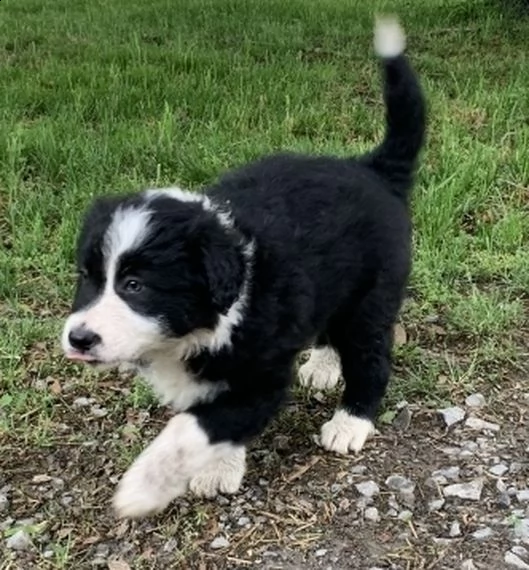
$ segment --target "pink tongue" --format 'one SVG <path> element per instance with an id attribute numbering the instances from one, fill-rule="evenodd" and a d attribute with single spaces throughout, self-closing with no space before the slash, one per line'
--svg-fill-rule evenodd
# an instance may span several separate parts
<path id="1" fill-rule="evenodd" d="M 93 362 L 97 360 L 93 356 L 89 356 L 91 355 L 71 351 L 73 352 L 70 352 L 66 353 L 66 357 L 71 360 L 76 361 L 89 362 Z"/>

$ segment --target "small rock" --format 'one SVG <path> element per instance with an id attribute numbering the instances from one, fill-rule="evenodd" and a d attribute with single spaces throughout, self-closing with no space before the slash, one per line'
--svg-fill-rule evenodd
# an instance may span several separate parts
<path id="1" fill-rule="evenodd" d="M 484 527 L 475 531 L 471 534 L 472 538 L 476 539 L 477 540 L 485 540 L 489 538 L 493 535 L 493 530 L 489 527 Z"/>
<path id="2" fill-rule="evenodd" d="M 449 532 L 449 536 L 453 538 L 461 535 L 460 523 L 457 521 L 455 521 L 451 524 Z"/>
<path id="3" fill-rule="evenodd" d="M 44 559 L 52 559 L 55 554 L 55 552 L 51 549 L 47 549 L 43 551 L 42 555 Z"/>
<path id="4" fill-rule="evenodd" d="M 526 563 L 513 552 L 510 551 L 505 554 L 504 559 L 505 563 L 511 567 L 516 568 L 522 570 L 529 570 L 529 564 Z"/>
<path id="5" fill-rule="evenodd" d="M 99 405 L 95 405 L 91 407 L 91 415 L 97 418 L 101 418 L 107 415 L 109 411 L 105 408 L 97 406 Z"/>
<path id="6" fill-rule="evenodd" d="M 412 521 L 413 513 L 409 510 L 404 510 L 399 513 L 397 519 L 406 522 Z"/>
<path id="7" fill-rule="evenodd" d="M 475 417 L 469 417 L 465 422 L 465 427 L 475 430 L 482 431 L 489 431 L 496 432 L 500 430 L 500 426 L 497 424 L 485 421 Z"/>
<path id="8" fill-rule="evenodd" d="M 48 475 L 44 474 L 39 474 L 41 475 L 35 475 L 32 479 L 32 483 L 35 484 L 42 484 L 50 482 L 52 479 L 52 477 Z"/>
<path id="9" fill-rule="evenodd" d="M 14 534 L 7 538 L 6 543 L 7 548 L 18 551 L 26 551 L 32 547 L 32 542 L 30 537 L 28 533 L 22 529 L 15 532 Z"/>
<path id="10" fill-rule="evenodd" d="M 415 484 L 409 479 L 400 475 L 392 475 L 386 479 L 385 483 L 387 487 L 391 490 L 399 492 L 409 493 L 413 493 L 415 488 Z"/>
<path id="11" fill-rule="evenodd" d="M 522 558 L 527 558 L 529 555 L 529 553 L 527 549 L 521 546 L 517 545 L 511 548 L 511 551 L 518 556 Z"/>
<path id="12" fill-rule="evenodd" d="M 359 483 L 355 485 L 356 489 L 362 496 L 370 498 L 374 496 L 379 494 L 380 490 L 379 486 L 375 482 L 371 480 L 370 481 Z"/>
<path id="13" fill-rule="evenodd" d="M 485 397 L 480 393 L 474 393 L 476 394 L 469 395 L 465 400 L 465 404 L 469 407 L 474 408 L 478 408 L 483 407 L 486 403 Z"/>
<path id="14" fill-rule="evenodd" d="M 435 499 L 437 500 L 433 500 L 428 503 L 428 508 L 430 512 L 437 511 L 441 509 L 444 505 L 445 501 L 444 499 Z"/>
<path id="15" fill-rule="evenodd" d="M 92 398 L 81 397 L 74 399 L 73 406 L 77 408 L 86 407 L 91 405 L 96 401 Z"/>
<path id="16" fill-rule="evenodd" d="M 463 562 L 461 566 L 461 570 L 477 570 L 477 569 L 472 559 L 468 559 L 464 561 Z"/>
<path id="17" fill-rule="evenodd" d="M 6 511 L 8 509 L 9 503 L 8 497 L 4 494 L 1 494 L 0 492 L 0 513 L 2 513 Z"/>
<path id="18" fill-rule="evenodd" d="M 503 463 L 499 463 L 494 465 L 489 469 L 489 471 L 492 475 L 500 477 L 504 475 L 508 470 L 508 466 Z"/>
<path id="19" fill-rule="evenodd" d="M 411 423 L 412 414 L 408 406 L 406 406 L 399 410 L 393 421 L 393 425 L 395 429 L 402 431 L 406 431 L 409 427 Z"/>
<path id="20" fill-rule="evenodd" d="M 177 547 L 178 545 L 177 539 L 173 538 L 168 539 L 163 546 L 163 551 L 167 553 L 173 552 Z"/>
<path id="21" fill-rule="evenodd" d="M 239 518 L 237 522 L 237 525 L 242 527 L 247 525 L 251 522 L 249 518 L 244 516 L 243 516 Z"/>
<path id="22" fill-rule="evenodd" d="M 374 507 L 368 507 L 364 512 L 364 518 L 372 522 L 378 522 L 380 519 L 380 517 L 378 509 Z"/>
<path id="23" fill-rule="evenodd" d="M 364 465 L 355 465 L 351 467 L 350 472 L 351 474 L 356 475 L 360 475 L 364 474 L 367 470 L 367 467 Z"/>
<path id="24" fill-rule="evenodd" d="M 462 499 L 477 501 L 480 499 L 483 486 L 483 479 L 479 478 L 467 483 L 453 484 L 446 487 L 443 490 L 445 497 L 456 497 Z"/>
<path id="25" fill-rule="evenodd" d="M 498 497 L 498 501 L 497 499 L 498 505 L 502 508 L 509 508 L 511 504 L 511 499 L 508 493 L 504 492 L 502 492 Z"/>
<path id="26" fill-rule="evenodd" d="M 445 423 L 447 427 L 449 427 L 463 420 L 465 416 L 465 411 L 458 407 L 451 407 L 443 409 L 437 410 L 442 416 Z"/>
<path id="27" fill-rule="evenodd" d="M 516 495 L 518 502 L 523 503 L 529 502 L 529 489 L 524 489 L 517 492 Z"/>
<path id="28" fill-rule="evenodd" d="M 442 477 L 445 482 L 448 480 L 455 480 L 459 479 L 460 467 L 458 466 L 450 466 L 450 467 L 439 469 L 432 473 L 432 478 L 436 479 Z"/>
<path id="29" fill-rule="evenodd" d="M 217 536 L 210 544 L 210 548 L 217 550 L 229 547 L 230 543 L 229 542 L 225 537 L 221 536 Z"/>
<path id="30" fill-rule="evenodd" d="M 522 518 L 515 521 L 514 528 L 514 535 L 520 538 L 525 539 L 529 538 L 529 518 Z"/>
<path id="31" fill-rule="evenodd" d="M 326 550 L 328 549 L 319 549 L 315 551 L 315 557 L 322 557 L 326 555 L 328 551 Z"/>

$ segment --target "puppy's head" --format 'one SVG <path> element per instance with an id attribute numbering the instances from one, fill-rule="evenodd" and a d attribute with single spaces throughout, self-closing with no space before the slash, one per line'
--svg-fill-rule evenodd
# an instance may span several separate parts
<path id="1" fill-rule="evenodd" d="M 179 346 L 185 351 L 200 344 L 220 345 L 215 335 L 224 335 L 220 342 L 226 342 L 226 319 L 236 321 L 241 312 L 232 310 L 239 301 L 244 288 L 246 258 L 240 236 L 225 217 L 214 210 L 207 199 L 180 192 L 161 191 L 126 197 L 99 199 L 93 204 L 86 217 L 78 241 L 77 258 L 78 280 L 71 314 L 65 324 L 62 339 L 64 351 L 69 358 L 94 364 L 113 365 L 149 360 L 149 355 L 157 351 L 174 349 Z"/>

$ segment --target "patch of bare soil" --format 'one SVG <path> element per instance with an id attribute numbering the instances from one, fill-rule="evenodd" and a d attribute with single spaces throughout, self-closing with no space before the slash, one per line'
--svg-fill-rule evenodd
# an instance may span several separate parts
<path id="1" fill-rule="evenodd" d="M 442 413 L 416 405 L 402 405 L 392 425 L 380 425 L 380 431 L 359 456 L 336 457 L 318 448 L 311 437 L 333 410 L 332 397 L 323 402 L 310 398 L 292 401 L 273 425 L 253 446 L 243 490 L 237 495 L 204 502 L 190 497 L 177 501 L 168 513 L 140 523 L 116 522 L 109 507 L 114 485 L 135 453 L 153 437 L 168 416 L 162 410 L 144 411 L 115 407 L 104 387 L 89 400 L 75 391 L 64 393 L 55 411 L 57 432 L 48 447 L 32 447 L 13 439 L 0 452 L 0 528 L 3 533 L 0 549 L 0 568 L 108 568 L 118 570 L 133 568 L 163 568 L 364 569 L 470 569 L 529 568 L 529 518 L 528 421 L 529 388 L 513 379 L 497 390 L 454 403 L 459 408 Z"/>

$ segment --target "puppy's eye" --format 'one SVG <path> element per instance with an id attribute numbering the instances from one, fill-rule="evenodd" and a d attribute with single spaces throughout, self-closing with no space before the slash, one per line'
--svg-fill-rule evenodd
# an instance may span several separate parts
<path id="1" fill-rule="evenodd" d="M 128 279 L 123 283 L 123 288 L 126 292 L 131 293 L 137 293 L 141 291 L 143 287 L 143 286 L 139 280 L 135 279 Z"/>

